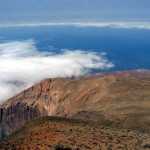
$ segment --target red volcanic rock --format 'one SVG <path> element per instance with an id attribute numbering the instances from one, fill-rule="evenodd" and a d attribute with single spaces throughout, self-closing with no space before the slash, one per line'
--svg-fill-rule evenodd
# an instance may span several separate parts
<path id="1" fill-rule="evenodd" d="M 150 126 L 149 128 L 150 120 L 150 71 L 137 70 L 139 71 L 118 72 L 101 74 L 85 77 L 70 79 L 59 78 L 51 79 L 46 79 L 13 97 L 0 106 L 0 125 L 1 137 L 9 134 L 24 124 L 24 123 L 36 118 L 43 116 L 54 116 L 69 117 L 96 121 L 103 125 L 105 125 L 122 128 L 131 128 L 142 131 L 150 131 Z"/>

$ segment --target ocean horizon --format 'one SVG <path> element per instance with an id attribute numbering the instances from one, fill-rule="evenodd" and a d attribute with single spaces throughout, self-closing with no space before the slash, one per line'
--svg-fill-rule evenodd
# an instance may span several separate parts
<path id="1" fill-rule="evenodd" d="M 103 71 L 131 70 L 142 69 L 150 69 L 150 59 L 149 61 L 150 55 L 149 51 L 150 41 L 150 31 L 146 25 L 141 28 L 140 24 L 134 26 L 124 25 L 118 23 L 118 27 L 112 24 L 100 23 L 102 24 L 90 24 L 85 26 L 81 24 L 70 25 L 72 24 L 65 25 L 61 24 L 55 25 L 56 24 L 49 25 L 17 26 L 12 26 L 0 28 L 0 44 L 9 42 L 18 41 L 33 40 L 36 44 L 38 51 L 46 51 L 56 53 L 60 53 L 61 50 L 65 49 L 73 51 L 76 50 L 80 50 L 88 52 L 89 51 L 96 52 L 97 54 L 101 53 L 105 53 L 108 60 L 114 64 L 114 67 Z"/>
<path id="2" fill-rule="evenodd" d="M 90 73 L 121 71 L 143 69 L 150 69 L 150 55 L 149 51 L 150 43 L 150 32 L 148 24 L 138 24 L 132 26 L 128 24 L 121 24 L 115 25 L 103 23 L 95 26 L 95 24 L 83 25 L 54 25 L 18 26 L 0 27 L 0 65 L 1 71 L 0 80 L 2 94 L 0 96 L 1 100 L 3 101 L 25 89 L 46 78 L 65 77 L 76 77 L 83 76 Z"/>

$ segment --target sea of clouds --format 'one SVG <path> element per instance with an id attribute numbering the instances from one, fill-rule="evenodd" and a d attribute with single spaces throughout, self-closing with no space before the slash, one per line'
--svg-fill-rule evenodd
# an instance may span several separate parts
<path id="1" fill-rule="evenodd" d="M 11 41 L 3 43 L 0 43 L 0 103 L 2 103 L 6 100 L 12 96 L 45 78 L 66 77 L 76 77 L 81 76 L 87 73 L 91 72 L 92 69 L 97 69 L 106 70 L 114 67 L 114 64 L 106 58 L 106 53 L 98 53 L 90 51 L 87 52 L 82 50 L 68 50 L 66 49 L 60 50 L 60 53 L 44 52 L 40 52 L 37 48 L 35 40 L 26 40 L 24 41 Z"/>
<path id="2" fill-rule="evenodd" d="M 0 27 L 26 27 L 43 26 L 66 26 L 83 27 L 97 27 L 101 28 L 103 27 L 114 28 L 131 29 L 144 29 L 149 30 L 150 28 L 150 22 L 134 22 L 122 21 L 118 22 L 120 21 L 116 22 L 45 22 L 39 23 L 41 22 L 37 23 L 26 23 L 10 24 L 0 24 Z"/>

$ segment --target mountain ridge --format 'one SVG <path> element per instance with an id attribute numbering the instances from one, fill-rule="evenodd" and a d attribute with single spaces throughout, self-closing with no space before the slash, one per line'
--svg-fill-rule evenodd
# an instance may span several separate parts
<path id="1" fill-rule="evenodd" d="M 73 78 L 69 79 L 61 78 L 49 79 L 45 79 L 39 83 L 27 89 L 13 97 L 0 106 L 0 121 L 1 137 L 8 135 L 17 129 L 24 124 L 24 123 L 43 116 L 54 116 L 96 121 L 101 125 L 103 125 L 121 128 L 131 128 L 135 130 L 139 130 L 142 132 L 146 132 L 150 131 L 149 125 L 150 123 L 150 106 L 149 102 L 150 98 L 150 70 L 137 70 L 135 71 L 129 71 L 121 72 L 121 71 L 110 73 L 106 73 L 90 75 L 85 77 Z"/>

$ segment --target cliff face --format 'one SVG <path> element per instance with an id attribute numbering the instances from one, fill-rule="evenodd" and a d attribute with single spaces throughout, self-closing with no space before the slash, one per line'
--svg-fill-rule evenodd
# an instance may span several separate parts
<path id="1" fill-rule="evenodd" d="M 13 97 L 0 106 L 0 128 L 1 136 L 7 135 L 18 128 L 26 122 L 38 117 L 45 116 L 52 116 L 71 117 L 76 118 L 96 121 L 104 125 L 109 125 L 113 126 L 130 128 L 139 129 L 143 131 L 150 131 L 149 123 L 150 125 L 150 71 L 132 71 L 130 72 L 118 72 L 110 74 L 102 74 L 88 77 L 71 79 L 58 78 L 54 79 L 46 79 Z"/>

